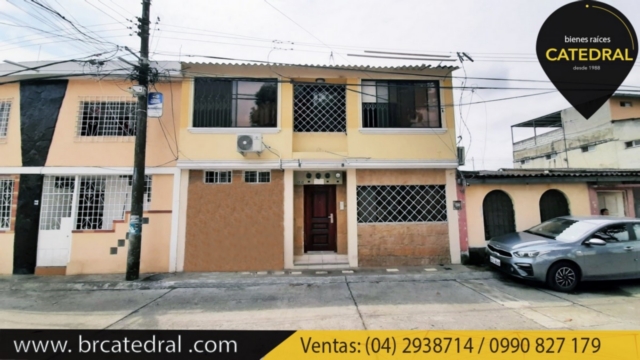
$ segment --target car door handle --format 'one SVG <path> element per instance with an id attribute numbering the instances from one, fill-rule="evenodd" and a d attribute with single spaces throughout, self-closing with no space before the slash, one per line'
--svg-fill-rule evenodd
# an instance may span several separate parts
<path id="1" fill-rule="evenodd" d="M 627 251 L 632 251 L 633 249 L 633 247 L 631 246 L 628 246 L 624 247 L 624 250 Z"/>

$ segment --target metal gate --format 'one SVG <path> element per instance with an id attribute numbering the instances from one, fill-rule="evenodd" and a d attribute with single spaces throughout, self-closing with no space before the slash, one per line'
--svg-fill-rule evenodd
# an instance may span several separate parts
<path id="1" fill-rule="evenodd" d="M 502 235 L 515 232 L 515 213 L 513 208 L 513 204 L 509 196 L 504 192 L 499 190 L 495 190 L 487 194 L 483 202 L 483 212 L 485 235 L 486 240 Z"/>
<path id="2" fill-rule="evenodd" d="M 541 223 L 542 222 L 561 216 L 570 215 L 569 205 L 567 200 L 564 194 L 557 190 L 552 189 L 545 192 L 541 197 L 539 203 Z"/>
<path id="3" fill-rule="evenodd" d="M 76 176 L 45 176 L 44 182 L 41 209 L 40 226 L 38 239 L 37 258 L 37 266 L 66 266 L 69 259 L 71 240 L 71 234 L 74 227 L 74 221 L 73 217 L 75 204 L 74 199 L 74 193 L 77 189 L 75 185 L 76 181 Z"/>

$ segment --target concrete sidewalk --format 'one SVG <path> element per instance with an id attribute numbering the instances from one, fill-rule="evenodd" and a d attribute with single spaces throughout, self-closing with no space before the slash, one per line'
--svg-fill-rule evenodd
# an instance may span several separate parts
<path id="1" fill-rule="evenodd" d="M 136 281 L 124 281 L 124 274 L 57 276 L 42 276 L 24 275 L 0 276 L 0 291 L 12 290 L 41 291 L 152 290 L 191 288 L 218 288 L 254 285 L 285 284 L 323 284 L 351 282 L 422 281 L 469 280 L 494 278 L 500 275 L 486 268 L 460 265 L 440 265 L 424 267 L 378 268 L 302 270 L 213 273 L 187 273 L 141 274 L 140 279 Z"/>

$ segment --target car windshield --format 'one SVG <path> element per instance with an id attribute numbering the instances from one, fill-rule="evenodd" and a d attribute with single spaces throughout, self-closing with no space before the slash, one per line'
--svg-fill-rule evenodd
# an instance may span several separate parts
<path id="1" fill-rule="evenodd" d="M 559 218 L 555 218 L 538 225 L 526 231 L 526 232 L 563 242 L 572 242 L 578 240 L 588 233 L 596 229 L 600 225 L 582 221 Z"/>

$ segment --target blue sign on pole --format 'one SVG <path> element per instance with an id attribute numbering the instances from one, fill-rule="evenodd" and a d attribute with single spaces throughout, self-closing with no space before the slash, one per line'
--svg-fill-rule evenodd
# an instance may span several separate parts
<path id="1" fill-rule="evenodd" d="M 154 118 L 158 118 L 162 116 L 163 108 L 163 93 L 153 92 L 148 94 L 148 106 L 147 111 L 148 117 Z"/>

